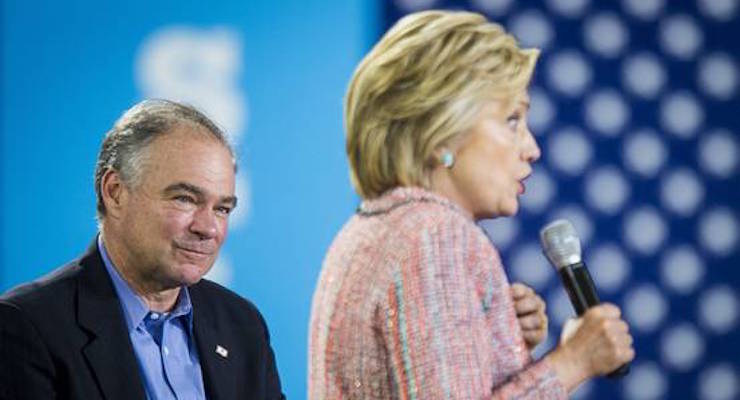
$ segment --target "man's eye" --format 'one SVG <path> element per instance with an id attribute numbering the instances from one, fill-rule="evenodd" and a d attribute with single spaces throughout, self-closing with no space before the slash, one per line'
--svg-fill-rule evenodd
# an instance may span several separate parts
<path id="1" fill-rule="evenodd" d="M 232 211 L 234 209 L 231 207 L 223 206 L 221 207 L 217 207 L 216 211 L 221 214 L 224 215 L 228 216 Z"/>
<path id="2" fill-rule="evenodd" d="M 189 196 L 183 195 L 178 196 L 174 197 L 174 201 L 175 200 L 182 203 L 192 204 L 195 203 L 195 199 Z"/>

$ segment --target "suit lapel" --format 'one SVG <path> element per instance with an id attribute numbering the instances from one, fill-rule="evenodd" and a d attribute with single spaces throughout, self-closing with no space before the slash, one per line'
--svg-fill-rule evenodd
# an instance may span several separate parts
<path id="1" fill-rule="evenodd" d="M 137 361 L 131 344 L 119 301 L 98 251 L 96 239 L 80 263 L 82 270 L 78 283 L 78 295 L 77 314 L 79 324 L 91 334 L 91 341 L 81 350 L 89 363 L 94 376 L 105 398 L 109 400 L 122 399 L 142 399 L 146 398 L 140 375 Z"/>
<path id="2" fill-rule="evenodd" d="M 237 377 L 238 371 L 235 370 L 234 365 L 236 355 L 232 352 L 233 348 L 227 337 L 220 332 L 213 316 L 213 310 L 208 300 L 199 289 L 197 284 L 189 288 L 193 309 L 193 329 L 204 381 L 204 386 L 207 398 L 211 400 L 228 399 L 236 398 L 236 379 L 241 377 Z"/>

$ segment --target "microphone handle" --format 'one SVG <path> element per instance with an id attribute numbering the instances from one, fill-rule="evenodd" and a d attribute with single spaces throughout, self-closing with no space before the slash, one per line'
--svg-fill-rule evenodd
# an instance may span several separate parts
<path id="1" fill-rule="evenodd" d="M 578 263 L 563 267 L 559 269 L 560 276 L 573 306 L 578 316 L 582 316 L 590 307 L 600 304 L 600 300 L 597 294 L 595 286 L 586 266 L 582 261 Z M 630 369 L 630 363 L 626 363 L 605 376 L 609 378 L 618 378 L 627 375 Z"/>

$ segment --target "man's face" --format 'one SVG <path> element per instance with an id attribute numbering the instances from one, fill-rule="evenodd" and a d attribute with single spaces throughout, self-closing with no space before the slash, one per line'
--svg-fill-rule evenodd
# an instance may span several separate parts
<path id="1" fill-rule="evenodd" d="M 210 270 L 226 237 L 229 214 L 236 204 L 234 193 L 234 166 L 230 152 L 224 145 L 209 137 L 195 131 L 196 127 L 183 124 L 172 132 L 156 139 L 149 145 L 140 179 L 133 186 L 122 188 L 120 222 L 118 231 L 125 267 L 147 285 L 162 290 L 196 283 Z"/>

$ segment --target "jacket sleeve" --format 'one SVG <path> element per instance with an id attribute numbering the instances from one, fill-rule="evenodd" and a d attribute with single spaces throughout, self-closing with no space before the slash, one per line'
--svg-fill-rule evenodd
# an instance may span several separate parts
<path id="1" fill-rule="evenodd" d="M 270 340 L 269 333 L 266 322 L 260 313 L 258 314 L 264 333 L 264 337 L 263 358 L 265 361 L 266 385 L 266 394 L 268 399 L 285 400 L 286 398 L 282 392 L 280 380 L 273 350 L 270 344 Z"/>
<path id="2" fill-rule="evenodd" d="M 498 280 L 481 289 L 481 253 L 486 250 L 478 237 L 481 233 L 455 223 L 419 232 L 418 241 L 413 241 L 406 255 L 395 260 L 393 282 L 387 289 L 385 320 L 380 322 L 384 332 L 391 370 L 391 386 L 397 389 L 400 398 L 501 399 L 517 398 L 530 399 L 550 399 L 567 398 L 566 391 L 546 361 L 532 362 L 528 354 L 519 354 L 528 361 L 523 368 L 510 356 L 521 340 L 518 326 L 511 326 L 512 320 L 499 311 L 511 306 L 509 302 L 501 302 L 502 296 L 508 296 L 508 282 L 503 274 L 489 275 L 488 280 Z M 487 298 L 499 304 L 486 304 L 486 298 L 481 298 L 481 291 L 498 291 Z M 506 324 L 495 330 L 499 336 L 495 337 L 492 331 L 496 324 Z M 486 242 L 491 254 L 496 251 Z"/>
<path id="3" fill-rule="evenodd" d="M 0 301 L 0 399 L 56 399 L 54 384 L 54 367 L 46 347 L 32 323 L 18 306 L 6 301 Z"/>

